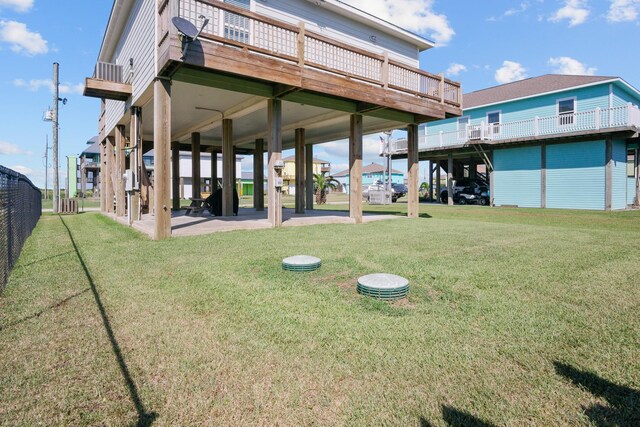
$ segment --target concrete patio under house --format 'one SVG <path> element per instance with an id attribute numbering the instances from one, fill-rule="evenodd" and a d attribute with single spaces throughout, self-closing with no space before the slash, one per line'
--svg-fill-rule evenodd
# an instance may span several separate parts
<path id="1" fill-rule="evenodd" d="M 408 217 L 418 217 L 418 124 L 461 115 L 462 95 L 460 84 L 419 69 L 419 53 L 434 46 L 432 42 L 339 1 L 263 0 L 115 0 L 93 77 L 86 79 L 85 95 L 102 99 L 98 133 L 101 144 L 101 210 L 150 234 L 155 240 L 183 234 L 200 222 L 204 234 L 216 223 L 219 230 L 244 228 L 238 224 L 253 221 L 256 228 L 328 222 L 360 223 L 374 218 L 362 215 L 362 135 L 395 129 L 407 129 Z M 350 188 L 348 214 L 313 211 L 313 145 L 347 138 L 349 149 Z M 179 151 L 192 151 L 193 198 L 199 198 L 203 189 L 214 192 L 218 184 L 202 180 L 200 153 L 222 153 L 222 217 L 186 217 L 179 207 Z M 238 216 L 233 216 L 235 155 L 253 156 L 253 208 L 241 208 Z M 282 150 L 295 148 L 295 209 L 283 211 L 281 191 Z M 154 171 L 147 170 L 141 155 L 154 149 Z M 181 34 L 184 26 L 202 31 L 196 39 Z M 214 161 L 205 176 L 218 177 L 218 163 Z"/>

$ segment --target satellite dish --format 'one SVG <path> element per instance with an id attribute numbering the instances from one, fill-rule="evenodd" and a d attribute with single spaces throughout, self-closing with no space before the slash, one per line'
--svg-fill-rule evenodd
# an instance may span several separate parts
<path id="1" fill-rule="evenodd" d="M 197 39 L 201 32 L 202 32 L 209 22 L 209 19 L 202 15 L 198 17 L 203 21 L 199 30 L 192 22 L 184 18 L 180 17 L 172 17 L 172 23 L 184 37 L 184 45 L 182 53 L 182 58 L 184 58 L 186 54 L 189 44 Z"/>

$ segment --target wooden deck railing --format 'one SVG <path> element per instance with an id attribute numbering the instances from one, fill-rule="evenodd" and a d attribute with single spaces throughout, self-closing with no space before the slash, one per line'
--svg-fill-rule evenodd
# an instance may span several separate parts
<path id="1" fill-rule="evenodd" d="M 200 36 L 203 40 L 235 46 L 254 52 L 296 63 L 301 67 L 311 67 L 383 87 L 444 103 L 457 107 L 461 107 L 461 91 L 460 84 L 434 74 L 390 60 L 386 54 L 379 54 L 367 51 L 307 30 L 302 22 L 299 26 L 293 25 L 254 13 L 250 11 L 214 0 L 179 0 L 178 11 L 180 16 L 199 26 L 201 14 L 210 20 Z M 160 33 L 159 44 L 169 35 L 169 15 L 165 0 L 159 6 Z"/>

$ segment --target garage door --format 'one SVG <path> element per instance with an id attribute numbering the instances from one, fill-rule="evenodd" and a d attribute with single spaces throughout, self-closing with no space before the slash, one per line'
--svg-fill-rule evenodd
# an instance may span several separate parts
<path id="1" fill-rule="evenodd" d="M 495 206 L 513 205 L 521 207 L 541 207 L 541 146 L 532 146 L 497 150 L 494 151 L 494 202 Z"/>
<path id="2" fill-rule="evenodd" d="M 589 141 L 585 142 L 551 145 L 547 145 L 547 208 L 596 209 L 602 210 L 605 206 L 605 141 Z"/>

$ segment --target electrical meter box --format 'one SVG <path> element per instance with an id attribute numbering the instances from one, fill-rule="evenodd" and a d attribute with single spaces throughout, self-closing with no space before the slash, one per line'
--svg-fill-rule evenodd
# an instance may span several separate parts
<path id="1" fill-rule="evenodd" d="M 129 169 L 128 168 L 125 172 L 124 176 L 125 182 L 125 191 L 130 192 L 134 190 L 134 177 L 133 170 Z"/>
<path id="2" fill-rule="evenodd" d="M 283 186 L 283 178 L 281 177 L 276 177 L 275 180 L 275 187 L 280 188 Z"/>

